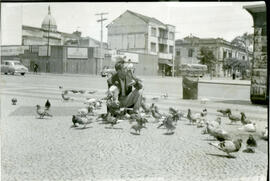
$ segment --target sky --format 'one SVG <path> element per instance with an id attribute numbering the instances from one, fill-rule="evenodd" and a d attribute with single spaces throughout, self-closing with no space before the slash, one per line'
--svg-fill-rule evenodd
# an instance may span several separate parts
<path id="1" fill-rule="evenodd" d="M 252 16 L 242 7 L 245 5 L 265 3 L 262 1 L 256 1 L 252 2 L 114 2 L 92 3 L 88 2 L 72 3 L 2 3 L 1 16 L 1 45 L 21 45 L 22 25 L 26 25 L 40 28 L 43 20 L 48 12 L 48 5 L 50 5 L 51 11 L 51 15 L 56 19 L 57 31 L 71 33 L 77 30 L 82 32 L 82 36 L 89 36 L 100 41 L 101 25 L 96 21 L 101 18 L 95 14 L 105 12 L 109 14 L 104 16 L 108 20 L 104 21 L 103 41 L 107 42 L 107 30 L 106 26 L 126 11 L 129 10 L 151 17 L 155 18 L 166 24 L 170 24 L 176 27 L 175 39 L 180 39 L 190 35 L 196 36 L 202 38 L 222 38 L 230 42 L 235 37 L 241 35 L 246 32 L 253 33 L 253 23 Z"/>

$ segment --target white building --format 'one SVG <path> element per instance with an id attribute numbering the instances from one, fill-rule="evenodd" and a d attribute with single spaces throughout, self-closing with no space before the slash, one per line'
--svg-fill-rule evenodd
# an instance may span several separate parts
<path id="1" fill-rule="evenodd" d="M 173 57 L 175 49 L 175 26 L 171 25 L 165 24 L 154 18 L 146 16 L 128 10 L 114 20 L 107 26 L 108 30 L 108 45 L 110 49 L 125 50 L 131 52 L 137 52 L 146 54 L 157 55 L 159 65 L 158 69 L 160 73 L 163 70 L 171 74 L 171 69 L 173 62 Z"/>

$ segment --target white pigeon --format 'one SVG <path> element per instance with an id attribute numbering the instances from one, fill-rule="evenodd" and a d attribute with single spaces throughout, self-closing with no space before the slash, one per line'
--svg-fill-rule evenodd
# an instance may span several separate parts
<path id="1" fill-rule="evenodd" d="M 228 156 L 232 157 L 236 157 L 232 155 L 229 153 L 238 152 L 240 150 L 242 143 L 242 139 L 238 139 L 236 140 L 226 140 L 221 142 L 215 143 L 208 143 L 211 145 L 228 154 Z"/>
<path id="2" fill-rule="evenodd" d="M 87 100 L 83 103 L 86 104 L 91 105 L 96 103 L 97 100 L 94 98 L 87 98 Z"/>
<path id="3" fill-rule="evenodd" d="M 94 107 L 90 106 L 86 108 L 82 108 L 77 111 L 77 115 L 81 116 L 82 117 L 86 117 L 89 113 L 93 113 L 93 108 Z"/>
<path id="4" fill-rule="evenodd" d="M 221 123 L 221 119 L 222 118 L 218 117 L 214 120 L 212 121 L 207 121 L 211 127 L 215 128 L 219 128 Z"/>
<path id="5" fill-rule="evenodd" d="M 204 98 L 204 97 L 200 99 L 201 104 L 207 104 L 205 103 L 209 101 L 209 99 L 208 98 Z"/>
<path id="6" fill-rule="evenodd" d="M 153 98 L 152 96 L 152 100 L 156 100 L 156 101 L 160 98 L 158 96 L 154 96 Z"/>
<path id="7" fill-rule="evenodd" d="M 256 132 L 256 123 L 252 123 L 244 125 L 242 127 L 238 128 L 239 130 L 249 132 Z"/>

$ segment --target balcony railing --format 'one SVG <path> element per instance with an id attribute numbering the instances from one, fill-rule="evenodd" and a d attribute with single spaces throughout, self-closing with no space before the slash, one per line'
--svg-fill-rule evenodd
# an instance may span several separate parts
<path id="1" fill-rule="evenodd" d="M 165 38 L 158 37 L 158 42 L 161 44 L 168 44 L 168 40 L 169 39 Z"/>

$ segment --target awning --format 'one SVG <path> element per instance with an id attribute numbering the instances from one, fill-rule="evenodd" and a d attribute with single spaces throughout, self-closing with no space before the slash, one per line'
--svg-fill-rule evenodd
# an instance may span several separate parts
<path id="1" fill-rule="evenodd" d="M 165 64 L 169 66 L 173 66 L 172 62 L 170 60 L 166 59 L 159 59 L 158 62 L 160 64 Z"/>

